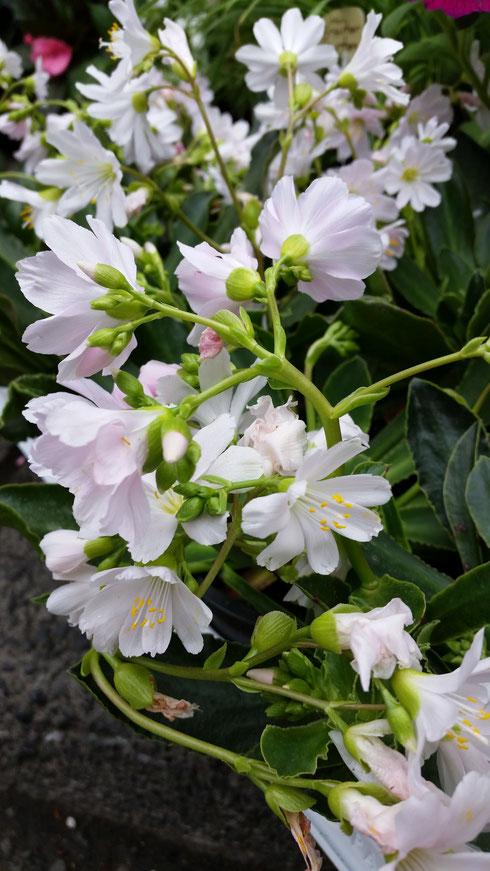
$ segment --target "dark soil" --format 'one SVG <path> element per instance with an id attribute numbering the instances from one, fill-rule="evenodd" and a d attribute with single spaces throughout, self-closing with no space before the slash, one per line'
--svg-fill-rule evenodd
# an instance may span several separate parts
<path id="1" fill-rule="evenodd" d="M 217 761 L 135 736 L 129 728 L 111 718 L 65 671 L 80 658 L 87 646 L 86 640 L 62 618 L 53 617 L 41 606 L 32 604 L 30 598 L 53 589 L 54 583 L 31 546 L 14 530 L 0 529 L 0 588 L 2 604 L 0 616 L 0 871 L 171 871 L 201 871 L 300 871 L 304 864 L 289 833 L 273 815 L 254 786 Z M 27 467 L 15 467 L 15 454 L 4 450 L 0 481 L 31 479 Z"/>

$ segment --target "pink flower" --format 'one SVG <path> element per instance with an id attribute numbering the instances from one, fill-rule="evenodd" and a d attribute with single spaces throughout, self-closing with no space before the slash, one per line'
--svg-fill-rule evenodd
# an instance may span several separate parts
<path id="1" fill-rule="evenodd" d="M 442 10 L 445 14 L 455 18 L 475 12 L 490 12 L 490 4 L 489 0 L 424 0 L 425 7 L 429 10 Z"/>
<path id="2" fill-rule="evenodd" d="M 52 37 L 39 37 L 35 38 L 30 34 L 25 34 L 23 41 L 27 44 L 31 45 L 31 50 L 30 59 L 34 62 L 39 58 L 41 58 L 43 70 L 53 76 L 61 75 L 67 68 L 71 62 L 73 51 L 72 47 L 62 40 Z"/>
<path id="3" fill-rule="evenodd" d="M 205 328 L 200 339 L 199 345 L 200 361 L 216 357 L 224 347 L 224 341 L 218 336 L 216 332 L 210 328 Z"/>

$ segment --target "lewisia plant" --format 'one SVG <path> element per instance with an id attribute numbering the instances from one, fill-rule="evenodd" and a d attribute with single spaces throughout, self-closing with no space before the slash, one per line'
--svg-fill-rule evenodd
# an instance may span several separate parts
<path id="1" fill-rule="evenodd" d="M 374 852 L 379 866 L 406 871 L 490 868 L 481 834 L 490 824 L 490 662 L 484 646 L 488 607 L 488 463 L 484 426 L 488 419 L 489 307 L 483 221 L 475 245 L 452 219 L 450 191 L 457 200 L 457 220 L 477 221 L 482 209 L 465 212 L 463 183 L 452 159 L 457 147 L 484 149 L 489 103 L 484 47 L 446 18 L 410 7 L 403 12 L 453 55 L 449 85 L 425 78 L 423 64 L 412 76 L 400 9 L 384 19 L 374 11 L 336 9 L 325 18 L 286 7 L 280 21 L 261 16 L 229 64 L 260 101 L 245 119 L 234 119 L 216 104 L 197 35 L 170 18 L 144 20 L 133 0 L 109 0 L 115 23 L 103 45 L 114 66 L 90 64 L 73 100 L 46 98 L 48 66 L 25 75 L 20 55 L 0 42 L 0 130 L 14 141 L 20 169 L 1 173 L 0 194 L 22 240 L 16 279 L 30 316 L 21 343 L 8 340 L 30 372 L 10 391 L 3 417 L 15 437 L 34 436 L 23 445 L 32 472 L 44 480 L 22 498 L 11 494 L 3 516 L 37 544 L 56 582 L 44 605 L 87 637 L 87 651 L 73 674 L 119 716 L 152 736 L 220 759 L 254 783 L 296 840 L 309 871 L 322 865 L 313 836 L 325 816 Z M 231 720 L 251 727 L 246 739 L 220 722 L 201 730 L 201 693 L 205 681 L 208 703 L 217 682 L 229 686 Z M 231 589 L 260 614 L 249 621 L 247 645 L 235 643 Z M 229 625 L 211 631 L 216 596 L 230 613 Z M 426 3 L 456 16 L 487 4 Z M 444 365 L 444 389 L 416 377 Z M 463 115 L 466 145 L 452 120 Z M 427 563 L 436 548 L 444 553 L 436 567 Z M 449 247 L 463 236 L 464 254 Z"/>

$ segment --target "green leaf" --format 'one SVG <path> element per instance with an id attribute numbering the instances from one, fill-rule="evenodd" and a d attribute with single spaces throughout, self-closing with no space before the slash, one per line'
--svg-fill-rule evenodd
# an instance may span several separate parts
<path id="1" fill-rule="evenodd" d="M 350 600 L 351 604 L 366 606 L 370 608 L 382 607 L 389 603 L 393 598 L 401 598 L 411 610 L 414 623 L 418 623 L 423 617 L 425 610 L 425 596 L 416 584 L 405 581 L 401 581 L 386 574 L 378 580 L 380 581 L 375 589 L 369 590 L 361 587 L 353 591 Z"/>
<path id="2" fill-rule="evenodd" d="M 470 569 L 478 565 L 481 561 L 481 552 L 476 531 L 468 505 L 465 498 L 465 492 L 468 478 L 477 458 L 478 444 L 482 428 L 476 421 L 458 440 L 450 457 L 447 467 L 443 485 L 444 506 L 464 570 Z"/>
<path id="3" fill-rule="evenodd" d="M 409 505 L 401 508 L 400 514 L 407 537 L 411 541 L 426 546 L 443 549 L 455 550 L 455 545 L 453 539 L 439 521 L 432 507 L 424 496 L 421 504 L 414 504 L 415 500 L 411 501 Z"/>
<path id="4" fill-rule="evenodd" d="M 308 724 L 283 728 L 272 725 L 266 726 L 261 738 L 260 744 L 263 757 L 267 764 L 282 777 L 292 777 L 302 774 L 314 774 L 317 768 L 318 759 L 327 759 L 330 727 L 326 720 L 318 720 Z"/>
<path id="5" fill-rule="evenodd" d="M 212 653 L 204 662 L 203 667 L 206 670 L 219 669 L 221 666 L 227 651 L 227 641 L 222 646 Z"/>
<path id="6" fill-rule="evenodd" d="M 468 340 L 474 337 L 488 334 L 488 327 L 490 323 L 490 290 L 488 288 L 478 302 L 473 315 L 470 320 L 467 328 L 466 337 Z"/>
<path id="7" fill-rule="evenodd" d="M 404 437 L 397 445 L 386 453 L 384 458 L 387 465 L 386 479 L 393 485 L 410 477 L 415 474 L 415 467 L 411 453 L 409 448 L 407 439 Z"/>
<path id="8" fill-rule="evenodd" d="M 427 613 L 427 619 L 440 621 L 433 631 L 432 636 L 432 641 L 441 641 L 476 631 L 490 623 L 490 563 L 488 562 L 473 569 L 459 577 L 451 586 L 433 597 L 428 604 Z"/>
<path id="9" fill-rule="evenodd" d="M 430 596 L 444 588 L 453 580 L 437 570 L 412 553 L 407 552 L 395 541 L 383 531 L 375 538 L 363 545 L 363 550 L 371 568 L 378 577 L 387 574 L 397 579 L 412 582 L 418 586 L 426 596 Z"/>
<path id="10" fill-rule="evenodd" d="M 456 389 L 470 407 L 473 407 L 481 395 L 488 388 L 489 372 L 488 363 L 481 357 L 469 361 L 464 374 Z M 490 395 L 487 395 L 486 399 L 479 410 L 479 415 L 485 424 L 490 423 Z"/>
<path id="11" fill-rule="evenodd" d="M 357 356 L 341 363 L 329 376 L 322 391 L 332 405 L 335 405 L 357 389 L 364 386 L 369 386 L 372 381 L 367 365 L 361 357 Z M 373 409 L 373 405 L 365 405 L 352 410 L 351 415 L 356 423 L 365 433 L 369 430 Z"/>
<path id="12" fill-rule="evenodd" d="M 72 504 L 73 498 L 69 492 L 57 484 L 33 483 L 27 484 L 9 484 L 0 487 L 0 526 L 10 527 L 19 530 L 39 551 L 38 544 L 40 539 L 47 533 L 61 528 L 77 529 L 72 513 Z"/>
<path id="13" fill-rule="evenodd" d="M 400 308 L 381 298 L 365 297 L 346 303 L 343 309 L 342 320 L 355 329 L 358 334 L 358 340 L 362 350 L 369 354 L 382 365 L 394 372 L 432 358 L 450 353 L 452 349 L 449 345 L 444 335 L 434 322 Z"/>
<path id="14" fill-rule="evenodd" d="M 488 240 L 490 237 L 490 213 L 479 219 L 477 226 L 475 245 L 475 253 L 478 264 L 485 270 L 490 266 L 490 248 L 488 244 Z"/>
<path id="15" fill-rule="evenodd" d="M 483 539 L 488 547 L 490 547 L 490 457 L 483 456 L 479 459 L 471 473 L 468 480 L 466 490 L 466 499 L 469 510 L 479 534 Z"/>
<path id="16" fill-rule="evenodd" d="M 441 295 L 441 289 L 435 285 L 431 278 L 418 267 L 407 255 L 400 259 L 398 267 L 390 275 L 390 281 L 394 288 L 416 309 L 426 315 L 434 317 Z"/>
<path id="17" fill-rule="evenodd" d="M 383 17 L 381 25 L 381 32 L 384 37 L 393 38 L 396 36 L 401 24 L 409 12 L 413 12 L 413 4 L 412 0 L 407 0 L 409 1 L 396 6 L 390 13 Z"/>
<path id="18" fill-rule="evenodd" d="M 441 204 L 435 208 L 427 209 L 421 218 L 425 225 L 429 241 L 437 259 L 444 248 L 460 255 L 469 265 L 474 263 L 473 243 L 474 237 L 474 223 L 471 206 L 466 187 L 463 174 L 455 162 L 453 176 L 449 181 L 439 187 L 441 195 Z M 441 280 L 444 280 L 445 274 L 438 261 Z"/>
<path id="19" fill-rule="evenodd" d="M 30 399 L 51 393 L 57 386 L 55 375 L 41 374 L 35 374 L 21 375 L 9 384 L 7 400 L 2 412 L 0 421 L 1 435 L 8 440 L 16 442 L 39 434 L 38 428 L 23 417 L 22 412 Z"/>
<path id="20" fill-rule="evenodd" d="M 466 406 L 437 386 L 421 379 L 414 379 L 410 384 L 407 412 L 407 434 L 411 452 L 413 456 L 421 487 L 434 507 L 439 520 L 447 527 L 449 526 L 445 510 L 443 496 L 443 485 L 446 468 L 457 441 L 474 421 L 475 417 Z"/>
<path id="21" fill-rule="evenodd" d="M 329 610 L 340 602 L 347 602 L 350 592 L 349 586 L 343 581 L 333 575 L 327 577 L 322 575 L 313 574 L 305 577 L 300 577 L 295 581 L 295 585 L 305 593 L 314 602 L 321 604 L 325 610 Z"/>
<path id="22" fill-rule="evenodd" d="M 234 590 L 260 614 L 265 614 L 272 610 L 281 611 L 291 616 L 289 611 L 282 605 L 277 603 L 268 596 L 251 586 L 242 576 L 238 574 L 226 563 L 221 570 L 221 576 L 226 585 L 230 587 Z"/>

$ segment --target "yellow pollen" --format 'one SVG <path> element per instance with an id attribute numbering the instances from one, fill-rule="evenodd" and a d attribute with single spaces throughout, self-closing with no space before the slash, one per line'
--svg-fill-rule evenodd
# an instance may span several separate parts
<path id="1" fill-rule="evenodd" d="M 310 508 L 309 511 L 311 513 L 316 513 L 316 509 L 312 508 Z"/>
<path id="2" fill-rule="evenodd" d="M 129 446 L 131 446 L 131 442 L 126 439 L 125 437 L 121 437 L 121 440 L 127 444 Z"/>
<path id="3" fill-rule="evenodd" d="M 477 700 L 473 698 L 469 697 L 467 697 L 467 699 L 468 701 L 476 704 L 477 702 Z"/>
<path id="4" fill-rule="evenodd" d="M 160 498 L 157 490 L 155 490 L 154 493 L 156 499 L 159 499 Z"/>
<path id="5" fill-rule="evenodd" d="M 454 739 L 456 736 L 451 732 L 447 732 L 445 737 L 449 739 Z"/>
<path id="6" fill-rule="evenodd" d="M 352 508 L 353 506 L 353 504 L 345 502 L 344 503 L 344 507 L 348 508 Z"/>
<path id="7" fill-rule="evenodd" d="M 471 822 L 473 818 L 472 811 L 471 809 L 467 809 L 465 815 L 465 822 L 469 823 L 470 822 Z"/>
<path id="8" fill-rule="evenodd" d="M 473 728 L 473 724 L 469 720 L 465 719 L 461 722 L 471 728 Z"/>
<path id="9" fill-rule="evenodd" d="M 327 526 L 320 526 L 321 530 L 325 531 L 329 531 L 329 527 Z"/>
<path id="10" fill-rule="evenodd" d="M 348 513 L 344 513 L 342 516 L 345 518 L 349 518 L 352 516 Z"/>
<path id="11" fill-rule="evenodd" d="M 34 227 L 34 223 L 32 210 L 30 206 L 26 205 L 21 211 L 20 215 L 24 224 L 31 229 L 35 228 Z"/>
<path id="12" fill-rule="evenodd" d="M 327 506 L 328 502 L 327 504 L 327 501 L 325 501 L 321 503 L 321 506 L 322 508 Z"/>
<path id="13" fill-rule="evenodd" d="M 342 525 L 336 521 L 333 521 L 333 525 L 338 529 L 344 529 L 347 527 L 344 525 Z"/>
<path id="14" fill-rule="evenodd" d="M 379 831 L 377 830 L 372 826 L 368 826 L 369 831 L 370 831 L 376 836 L 380 835 L 379 834 Z"/>
<path id="15" fill-rule="evenodd" d="M 332 499 L 336 501 L 339 504 L 343 503 L 344 500 L 343 499 L 340 494 L 333 494 L 332 497 Z"/>
<path id="16" fill-rule="evenodd" d="M 390 244 L 394 247 L 398 247 L 400 243 L 395 239 L 393 238 L 390 239 Z"/>

